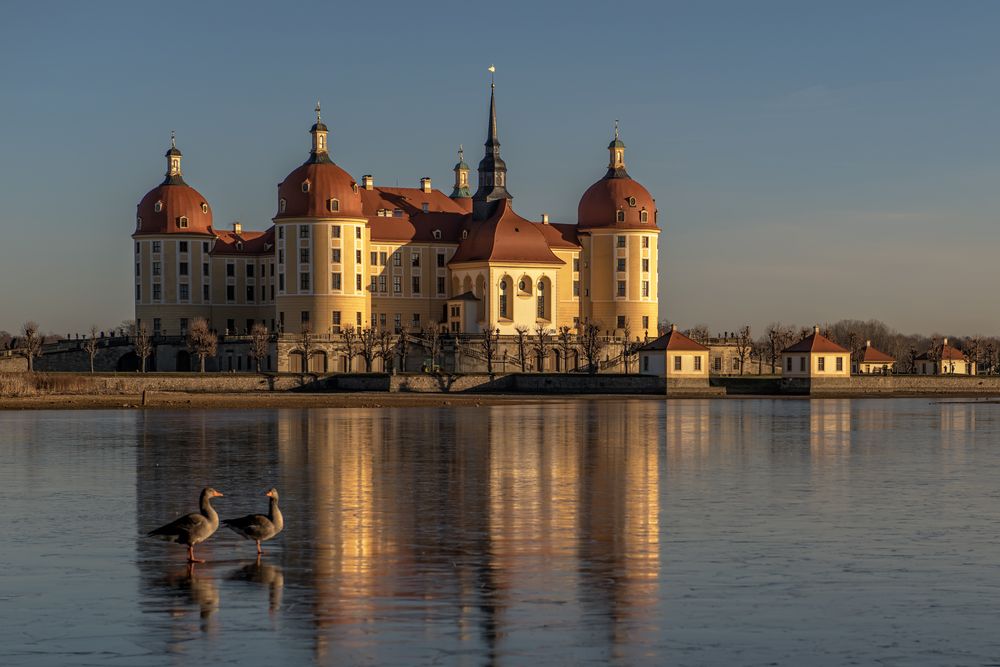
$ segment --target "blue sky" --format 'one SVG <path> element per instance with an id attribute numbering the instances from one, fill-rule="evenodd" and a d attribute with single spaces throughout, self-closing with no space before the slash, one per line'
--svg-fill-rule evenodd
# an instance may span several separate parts
<path id="1" fill-rule="evenodd" d="M 185 3 L 22 3 L 6 6 L 0 28 L 0 149 L 0 329 L 14 330 L 29 317 L 60 333 L 109 326 L 131 316 L 131 233 L 136 202 L 161 179 L 170 130 L 177 130 L 186 179 L 210 200 L 218 227 L 239 219 L 247 228 L 265 228 L 275 210 L 276 184 L 306 157 L 315 101 L 322 100 L 335 160 L 354 175 L 373 173 L 380 184 L 415 185 L 425 174 L 447 189 L 459 142 L 473 166 L 481 156 L 488 98 L 488 64 L 496 63 L 500 137 L 515 206 L 522 215 L 574 222 L 579 196 L 603 171 L 614 118 L 620 118 L 629 172 L 652 192 L 665 219 L 661 259 L 661 315 L 684 325 L 705 323 L 714 329 L 874 317 L 907 332 L 999 333 L 1000 312 L 993 306 L 1000 268 L 994 256 L 1000 245 L 1000 2 L 898 2 L 710 1 L 586 4 L 570 3 Z"/>

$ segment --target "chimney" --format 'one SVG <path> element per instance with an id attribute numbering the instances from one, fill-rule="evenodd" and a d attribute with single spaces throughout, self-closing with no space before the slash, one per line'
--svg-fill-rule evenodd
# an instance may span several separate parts
<path id="1" fill-rule="evenodd" d="M 675 326 L 677 325 L 672 323 L 670 329 L 671 332 L 676 332 L 677 327 Z"/>
<path id="2" fill-rule="evenodd" d="M 549 215 L 546 213 L 542 213 L 541 218 L 542 225 L 543 224 L 549 224 Z"/>
<path id="3" fill-rule="evenodd" d="M 870 348 L 871 346 L 871 342 L 870 340 L 866 340 L 866 348 Z"/>
<path id="4" fill-rule="evenodd" d="M 420 186 L 422 191 L 426 193 L 430 193 L 432 189 L 431 182 L 431 177 L 424 177 L 420 179 Z"/>
<path id="5" fill-rule="evenodd" d="M 369 191 L 373 189 L 373 177 L 370 173 L 362 176 L 362 184 L 364 189 Z"/>
<path id="6" fill-rule="evenodd" d="M 818 325 L 814 325 L 813 332 L 818 335 L 820 332 Z"/>
<path id="7" fill-rule="evenodd" d="M 233 233 L 238 235 L 242 234 L 242 226 L 240 222 L 239 221 L 235 221 L 232 225 L 233 229 Z"/>
<path id="8" fill-rule="evenodd" d="M 944 337 L 942 343 L 942 347 L 949 345 L 948 344 L 948 338 L 946 337 Z"/>

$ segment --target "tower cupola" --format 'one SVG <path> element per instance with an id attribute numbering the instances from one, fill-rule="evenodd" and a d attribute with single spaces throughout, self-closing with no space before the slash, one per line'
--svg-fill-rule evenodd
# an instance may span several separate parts
<path id="1" fill-rule="evenodd" d="M 164 184 L 185 184 L 181 172 L 181 163 L 182 153 L 176 146 L 175 132 L 171 130 L 171 146 L 165 154 L 167 161 L 167 170 L 165 176 Z"/>
<path id="2" fill-rule="evenodd" d="M 310 156 L 310 161 L 314 163 L 331 162 L 329 155 L 328 140 L 328 129 L 321 119 L 321 107 L 318 100 L 315 108 L 316 116 L 316 123 L 311 127 L 310 132 L 312 139 L 312 144 Z"/>
<path id="3" fill-rule="evenodd" d="M 458 152 L 458 162 L 454 167 L 455 180 L 453 190 L 450 197 L 454 199 L 471 197 L 471 192 L 469 186 L 469 177 L 470 169 L 468 165 L 464 160 L 464 150 L 460 144 Z"/>
<path id="4" fill-rule="evenodd" d="M 506 188 L 506 179 L 507 171 L 506 164 L 500 156 L 500 143 L 498 139 L 495 99 L 495 83 L 492 79 L 495 68 L 491 65 L 491 93 L 487 137 L 484 143 L 485 149 L 485 154 L 478 167 L 478 188 L 473 197 L 473 218 L 482 219 L 489 217 L 493 209 L 493 203 L 502 199 L 512 200 L 512 196 Z"/>
<path id="5" fill-rule="evenodd" d="M 608 178 L 628 178 L 624 160 L 625 145 L 620 138 L 619 123 L 616 118 L 614 129 L 614 137 L 608 146 L 609 153 Z"/>

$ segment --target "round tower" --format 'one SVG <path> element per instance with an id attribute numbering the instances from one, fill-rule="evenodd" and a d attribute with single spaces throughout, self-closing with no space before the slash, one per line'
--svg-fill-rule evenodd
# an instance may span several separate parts
<path id="1" fill-rule="evenodd" d="M 283 334 L 299 334 L 306 330 L 316 334 L 338 333 L 349 325 L 356 328 L 369 325 L 370 315 L 367 256 L 369 234 L 358 184 L 351 175 L 334 163 L 329 154 L 328 129 L 321 119 L 321 109 L 317 103 L 315 124 L 309 129 L 312 141 L 309 158 L 285 177 L 278 187 L 278 210 L 275 218 L 275 255 L 277 279 L 276 304 L 278 327 Z"/>
<path id="2" fill-rule="evenodd" d="M 609 160 L 606 174 L 584 193 L 578 205 L 578 227 L 583 250 L 581 309 L 582 319 L 599 323 L 602 329 L 620 334 L 627 325 L 632 336 L 656 336 L 658 312 L 658 239 L 660 232 L 655 201 L 643 186 L 628 175 L 624 157 L 625 149 L 616 120 L 614 136 L 608 146 Z"/>
<path id="3" fill-rule="evenodd" d="M 138 204 L 133 235 L 135 319 L 137 326 L 143 326 L 150 335 L 184 336 L 191 321 L 195 317 L 210 318 L 211 287 L 209 271 L 204 269 L 210 262 L 209 255 L 216 236 L 213 230 L 211 209 L 205 198 L 184 180 L 181 167 L 182 155 L 171 132 L 171 146 L 165 154 L 167 166 L 164 180 L 144 196 Z"/>

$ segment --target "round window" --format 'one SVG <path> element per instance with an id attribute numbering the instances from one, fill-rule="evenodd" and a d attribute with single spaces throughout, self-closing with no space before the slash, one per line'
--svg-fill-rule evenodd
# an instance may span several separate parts
<path id="1" fill-rule="evenodd" d="M 507 285 L 506 281 L 501 281 L 500 286 L 500 290 L 504 292 L 507 291 Z"/>
<path id="2" fill-rule="evenodd" d="M 522 280 L 519 283 L 519 289 L 522 291 L 526 291 L 527 287 L 525 282 L 526 281 Z"/>
<path id="3" fill-rule="evenodd" d="M 544 291 L 544 284 L 543 282 L 539 282 L 537 285 L 537 288 L 539 292 Z"/>
<path id="4" fill-rule="evenodd" d="M 633 197 L 629 197 L 628 200 L 628 205 L 634 207 L 636 204 L 636 199 Z"/>

